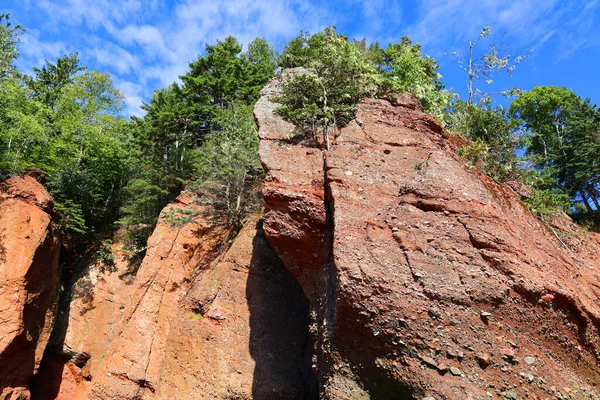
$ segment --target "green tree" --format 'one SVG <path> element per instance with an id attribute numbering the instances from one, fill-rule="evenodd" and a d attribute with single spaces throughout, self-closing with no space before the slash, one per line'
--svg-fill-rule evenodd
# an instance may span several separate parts
<path id="1" fill-rule="evenodd" d="M 414 44 L 404 36 L 400 42 L 383 49 L 377 42 L 367 46 L 365 40 L 351 40 L 336 32 L 333 26 L 324 31 L 311 36 L 303 32 L 287 44 L 280 59 L 280 66 L 285 67 L 295 67 L 302 66 L 308 68 L 308 73 L 296 75 L 283 84 L 283 94 L 278 100 L 281 104 L 277 111 L 281 115 L 294 124 L 303 133 L 315 136 L 322 133 L 326 147 L 329 147 L 330 131 L 352 119 L 360 99 L 371 96 L 393 97 L 403 92 L 413 93 L 423 104 L 426 111 L 442 118 L 444 109 L 453 95 L 443 90 L 435 60 L 422 55 L 420 45 Z"/>
<path id="2" fill-rule="evenodd" d="M 363 51 L 344 36 L 335 32 L 335 28 L 326 28 L 325 33 L 319 33 L 308 38 L 303 33 L 291 43 L 306 41 L 306 46 L 293 44 L 286 47 L 287 51 L 295 51 L 300 48 L 300 54 L 289 54 L 284 50 L 282 57 L 287 66 L 301 63 L 310 69 L 309 73 L 296 76 L 284 83 L 283 95 L 278 100 L 282 105 L 277 109 L 278 113 L 296 125 L 302 132 L 315 136 L 320 132 L 323 136 L 326 148 L 330 147 L 330 131 L 338 125 L 349 121 L 353 116 L 360 99 L 377 94 L 377 82 L 381 79 L 375 65 L 367 60 Z"/>
<path id="3" fill-rule="evenodd" d="M 516 154 L 516 150 L 520 145 L 515 133 L 517 123 L 507 115 L 507 110 L 500 107 L 493 107 L 489 102 L 484 105 L 475 105 L 459 100 L 452 104 L 446 117 L 448 129 L 469 139 L 469 143 L 459 148 L 458 153 L 483 172 L 500 182 L 518 179 L 522 171 L 519 165 L 519 160 Z"/>
<path id="4" fill-rule="evenodd" d="M 156 91 L 149 102 L 144 105 L 145 117 L 133 121 L 133 133 L 138 149 L 144 149 L 135 155 L 137 162 L 130 173 L 130 179 L 125 191 L 127 198 L 121 209 L 123 216 L 119 221 L 128 228 L 131 243 L 142 249 L 162 209 L 186 185 L 189 189 L 210 192 L 215 204 L 226 208 L 233 224 L 238 220 L 246 209 L 248 184 L 257 178 L 256 130 L 250 111 L 262 88 L 273 75 L 277 64 L 277 55 L 271 46 L 263 39 L 256 39 L 249 44 L 246 52 L 242 53 L 242 47 L 235 38 L 229 37 L 215 45 L 206 45 L 206 53 L 190 64 L 190 70 L 181 77 L 182 85 L 174 84 Z M 248 167 L 247 163 L 253 163 L 254 167 Z"/>
<path id="5" fill-rule="evenodd" d="M 78 52 L 57 58 L 56 63 L 46 61 L 46 64 L 41 69 L 36 67 L 33 68 L 35 74 L 35 78 L 28 78 L 26 82 L 33 92 L 34 96 L 38 98 L 49 107 L 53 108 L 61 95 L 62 89 L 69 85 L 74 83 L 75 76 L 80 72 L 86 69 L 79 64 Z"/>
<path id="6" fill-rule="evenodd" d="M 371 53 L 379 54 L 378 65 L 385 79 L 380 85 L 380 91 L 383 95 L 387 92 L 395 93 L 400 92 L 410 92 L 418 98 L 426 111 L 443 121 L 444 110 L 453 96 L 452 94 L 444 90 L 441 81 L 441 76 L 438 72 L 439 66 L 433 58 L 422 55 L 420 44 L 415 44 L 407 37 L 402 37 L 400 43 L 392 43 L 385 49 L 379 50 L 375 47 L 370 48 Z"/>
<path id="7" fill-rule="evenodd" d="M 515 69 L 517 65 L 526 58 L 522 55 L 512 56 L 506 52 L 506 46 L 502 41 L 498 44 L 494 43 L 490 45 L 482 52 L 478 52 L 476 47 L 480 41 L 488 37 L 492 34 L 492 28 L 489 26 L 484 26 L 477 38 L 469 42 L 469 49 L 467 57 L 463 57 L 457 52 L 452 53 L 457 59 L 459 65 L 468 76 L 468 91 L 469 95 L 467 103 L 472 105 L 478 96 L 482 100 L 488 97 L 488 93 L 476 87 L 476 83 L 482 81 L 489 85 L 493 83 L 493 79 L 494 75 L 500 72 L 504 72 L 510 76 Z M 510 89 L 499 93 L 508 95 L 516 93 L 516 89 Z"/>
<path id="8" fill-rule="evenodd" d="M 240 103 L 233 103 L 219 112 L 215 119 L 221 128 L 209 134 L 200 147 L 195 150 L 197 154 L 196 169 L 194 181 L 188 187 L 201 191 L 206 191 L 214 196 L 214 204 L 226 211 L 230 225 L 239 225 L 244 215 L 258 204 L 256 184 L 262 176 L 262 170 L 258 157 L 258 141 L 257 128 L 253 118 L 252 105 Z"/>
<path id="9" fill-rule="evenodd" d="M 242 54 L 242 46 L 234 37 L 230 36 L 223 41 L 217 41 L 217 45 L 206 45 L 206 54 L 190 64 L 190 71 L 180 77 L 183 83 L 183 92 L 187 106 L 186 115 L 198 135 L 206 134 L 214 129 L 213 119 L 220 108 L 226 107 L 233 102 L 237 101 L 247 104 L 252 104 L 258 99 L 260 90 L 273 75 L 276 64 L 276 55 L 272 47 L 263 39 L 256 39 L 248 45 L 248 53 Z"/>
<path id="10" fill-rule="evenodd" d="M 13 26 L 10 20 L 9 14 L 0 14 L 0 79 L 4 78 L 15 73 L 16 69 L 13 63 L 19 56 L 18 45 L 20 42 L 19 36 L 24 33 L 24 29 L 19 25 Z"/>
<path id="11" fill-rule="evenodd" d="M 536 86 L 529 92 L 522 93 L 513 103 L 510 108 L 511 115 L 520 120 L 524 131 L 524 142 L 528 158 L 540 173 L 551 177 L 554 183 L 553 188 L 564 192 L 574 198 L 578 195 L 589 212 L 593 210 L 590 200 L 597 206 L 598 196 L 600 153 L 599 120 L 598 111 L 588 100 L 584 100 L 568 89 L 551 86 Z"/>

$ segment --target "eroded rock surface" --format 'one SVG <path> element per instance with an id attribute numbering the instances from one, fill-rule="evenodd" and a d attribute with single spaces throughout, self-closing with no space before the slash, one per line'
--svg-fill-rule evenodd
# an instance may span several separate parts
<path id="1" fill-rule="evenodd" d="M 214 259 L 224 242 L 226 231 L 214 210 L 194 203 L 192 198 L 184 194 L 179 197 L 177 202 L 167 207 L 162 213 L 153 235 L 149 238 L 147 253 L 136 275 L 130 301 L 117 325 L 115 334 L 92 378 L 91 389 L 83 398 L 96 399 L 121 399 L 146 398 L 153 395 L 156 391 L 161 373 L 165 347 L 173 319 L 177 317 L 179 303 L 184 297 L 197 270 L 204 267 Z"/>
<path id="2" fill-rule="evenodd" d="M 261 136 L 260 157 L 266 172 L 265 193 L 265 234 L 290 271 L 297 276 L 311 304 L 313 336 L 323 399 L 433 399 L 546 398 L 598 399 L 600 343 L 600 281 L 599 244 L 564 218 L 545 224 L 526 209 L 515 192 L 470 168 L 456 155 L 445 130 L 408 95 L 393 101 L 367 99 L 360 104 L 357 117 L 338 133 L 329 152 L 308 143 L 288 140 L 292 127 L 275 115 L 272 99 L 281 84 L 275 79 L 265 88 L 255 110 Z"/>
<path id="3" fill-rule="evenodd" d="M 51 332 L 54 316 L 57 287 L 59 283 L 58 266 L 60 247 L 58 238 L 53 230 L 51 213 L 53 205 L 52 199 L 41 185 L 30 176 L 10 178 L 0 185 L 0 399 L 29 399 L 29 381 L 38 367 Z"/>
<path id="4" fill-rule="evenodd" d="M 119 323 L 127 306 L 130 304 L 135 278 L 140 262 L 137 258 L 130 258 L 124 248 L 123 243 L 113 242 L 109 250 L 115 261 L 103 260 L 98 257 L 97 249 L 93 249 L 92 257 L 72 281 L 61 299 L 53 332 L 40 368 L 40 373 L 34 378 L 35 400 L 72 399 L 84 393 L 97 374 L 97 369 L 105 355 L 109 345 L 115 337 Z"/>
<path id="5" fill-rule="evenodd" d="M 113 244 L 116 264 L 108 266 L 98 261 L 90 263 L 78 278 L 44 359 L 44 367 L 36 378 L 36 399 L 287 399 L 310 400 L 318 398 L 318 386 L 312 368 L 312 346 L 308 329 L 308 303 L 298 282 L 287 270 L 264 237 L 260 215 L 251 216 L 233 241 L 221 215 L 209 205 L 199 205 L 191 195 L 183 194 L 163 211 L 156 228 L 148 243 L 147 253 L 139 268 L 131 268 L 119 244 Z"/>
<path id="6" fill-rule="evenodd" d="M 298 283 L 287 270 L 264 237 L 259 216 L 253 216 L 248 220 L 228 251 L 195 279 L 169 336 L 157 399 L 187 398 L 212 400 L 241 399 L 316 399 L 318 391 L 311 367 L 311 344 L 308 331 L 308 303 Z"/>

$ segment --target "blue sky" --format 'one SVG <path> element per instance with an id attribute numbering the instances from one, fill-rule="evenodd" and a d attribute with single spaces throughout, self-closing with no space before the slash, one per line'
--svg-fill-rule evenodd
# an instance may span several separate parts
<path id="1" fill-rule="evenodd" d="M 457 65 L 453 52 L 466 53 L 470 39 L 475 39 L 484 25 L 492 26 L 496 41 L 502 38 L 512 54 L 529 54 L 527 62 L 520 64 L 510 80 L 499 77 L 489 91 L 515 86 L 527 90 L 537 85 L 555 85 L 568 87 L 583 97 L 588 97 L 600 104 L 600 80 L 597 74 L 600 52 L 600 0 L 397 0 L 346 0 L 340 1 L 298 0 L 182 0 L 178 1 L 138 0 L 3 0 L 0 13 L 9 12 L 13 20 L 26 28 L 18 65 L 24 72 L 62 54 L 78 51 L 84 64 L 93 69 L 111 72 L 117 86 L 126 97 L 126 115 L 141 115 L 140 104 L 148 100 L 154 89 L 168 85 L 187 70 L 189 63 L 202 53 L 205 45 L 232 34 L 245 44 L 257 36 L 264 37 L 279 50 L 302 29 L 315 32 L 333 24 L 347 36 L 388 43 L 406 35 L 423 46 L 423 51 L 436 59 L 440 65 L 444 83 L 462 96 L 466 95 L 466 76 Z"/>

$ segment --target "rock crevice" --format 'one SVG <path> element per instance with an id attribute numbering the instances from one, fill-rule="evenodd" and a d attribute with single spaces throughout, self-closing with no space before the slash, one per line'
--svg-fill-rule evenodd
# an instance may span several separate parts
<path id="1" fill-rule="evenodd" d="M 268 84 L 254 110 L 261 140 L 259 152 L 265 173 L 265 234 L 290 271 L 297 277 L 311 304 L 311 330 L 322 399 L 459 398 L 485 398 L 491 393 L 502 397 L 509 389 L 521 396 L 544 396 L 550 391 L 566 398 L 596 398 L 600 304 L 597 289 L 599 282 L 598 243 L 580 232 L 565 216 L 557 216 L 553 223 L 561 227 L 549 229 L 525 208 L 516 192 L 467 166 L 455 151 L 449 135 L 409 94 L 392 101 L 367 99 L 360 103 L 356 118 L 338 132 L 327 152 L 305 141 L 286 139 L 294 128 L 275 114 L 275 99 L 282 82 L 276 79 Z M 566 237 L 578 238 L 570 251 L 560 244 Z M 522 373 L 543 377 L 543 381 L 523 382 Z M 501 353 L 506 346 L 516 348 L 514 359 Z M 577 233 L 560 238 L 551 230 Z M 284 71 L 282 79 L 303 71 Z M 520 361 L 536 359 L 534 366 Z"/>

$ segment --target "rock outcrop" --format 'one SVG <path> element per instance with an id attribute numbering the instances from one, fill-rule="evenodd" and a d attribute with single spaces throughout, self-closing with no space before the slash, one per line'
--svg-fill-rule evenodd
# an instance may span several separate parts
<path id="1" fill-rule="evenodd" d="M 262 222 L 258 216 L 251 216 L 247 221 L 228 251 L 195 279 L 170 333 L 165 353 L 164 370 L 157 393 L 157 399 L 196 399 L 215 400 L 238 399 L 318 399 L 317 384 L 311 368 L 311 344 L 308 331 L 308 303 L 298 283 L 286 269 L 263 235 Z"/>
<path id="2" fill-rule="evenodd" d="M 73 277 L 60 302 L 54 329 L 38 374 L 33 380 L 33 391 L 37 400 L 54 399 L 74 399 L 86 392 L 93 377 L 97 375 L 97 369 L 117 331 L 118 325 L 126 308 L 130 304 L 135 278 L 140 262 L 137 258 L 128 256 L 122 243 L 115 241 L 105 252 L 113 256 L 114 260 L 107 259 L 103 260 L 97 256 L 96 249 L 92 249 L 92 257 L 78 274 Z"/>
<path id="3" fill-rule="evenodd" d="M 232 241 L 219 213 L 209 205 L 200 205 L 189 195 L 183 194 L 163 211 L 156 228 L 148 243 L 147 253 L 140 266 L 129 265 L 120 244 L 112 245 L 116 264 L 108 266 L 98 261 L 90 263 L 83 271 L 73 287 L 68 303 L 58 321 L 40 373 L 36 378 L 36 399 L 303 399 L 310 400 L 318 398 L 318 387 L 312 369 L 312 347 L 308 330 L 308 302 L 295 278 L 289 273 L 264 237 L 260 215 L 249 217 L 239 234 Z"/>
<path id="4" fill-rule="evenodd" d="M 600 336 L 600 245 L 563 216 L 547 224 L 528 211 L 513 190 L 466 166 L 452 147 L 448 133 L 409 95 L 393 101 L 366 99 L 360 105 L 356 118 L 338 132 L 328 152 L 308 141 L 289 140 L 293 127 L 275 115 L 273 99 L 281 83 L 273 79 L 264 90 L 255 110 L 260 136 L 260 156 L 266 173 L 264 231 L 288 269 L 298 278 L 311 304 L 313 337 L 318 378 L 324 399 L 430 399 L 547 398 L 600 399 Z"/>
<path id="5" fill-rule="evenodd" d="M 52 224 L 52 215 L 53 201 L 44 188 L 31 176 L 9 178 L 0 185 L 0 399 L 29 399 L 29 381 L 38 368 L 52 329 L 59 279 L 59 263 L 60 245 Z"/>
<path id="6" fill-rule="evenodd" d="M 179 197 L 177 202 L 169 206 L 163 211 L 153 234 L 149 239 L 147 253 L 137 273 L 131 295 L 131 300 L 117 324 L 115 334 L 92 378 L 91 389 L 83 398 L 98 399 L 148 398 L 156 392 L 161 373 L 165 347 L 173 319 L 177 317 L 179 304 L 189 289 L 191 281 L 198 269 L 204 268 L 216 257 L 226 238 L 226 232 L 217 213 L 208 207 L 195 204 L 191 198 L 184 194 Z"/>

